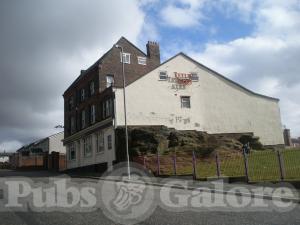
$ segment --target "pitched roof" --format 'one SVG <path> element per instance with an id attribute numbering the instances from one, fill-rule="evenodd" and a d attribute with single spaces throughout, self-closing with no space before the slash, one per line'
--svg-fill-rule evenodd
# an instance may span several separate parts
<path id="1" fill-rule="evenodd" d="M 241 89 L 253 95 L 265 98 L 272 100 L 279 101 L 279 99 L 277 98 L 272 97 L 256 93 L 239 84 L 238 83 L 231 80 L 223 75 L 204 65 L 194 59 L 182 52 L 179 52 L 179 53 L 168 59 L 158 66 L 152 70 L 152 71 L 167 63 L 174 59 L 175 58 L 180 55 L 184 57 L 193 62 L 208 72 L 230 83 L 231 83 Z M 151 72 L 151 71 L 150 71 L 145 74 L 141 76 L 127 85 L 127 86 L 141 78 L 147 74 Z"/>
<path id="2" fill-rule="evenodd" d="M 84 76 L 89 72 L 100 64 L 110 51 L 114 48 L 115 44 L 106 52 L 93 64 L 87 69 L 82 71 L 82 72 L 75 80 L 66 90 L 63 95 L 72 87 Z M 126 41 L 128 43 L 133 47 L 139 51 L 139 52 L 145 56 L 146 56 L 146 53 L 144 52 L 132 43 L 129 40 L 122 36 L 116 43 L 116 44 L 122 41 Z"/>

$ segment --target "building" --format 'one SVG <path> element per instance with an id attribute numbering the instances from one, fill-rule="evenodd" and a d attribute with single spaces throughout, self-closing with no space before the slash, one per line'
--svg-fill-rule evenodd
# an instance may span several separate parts
<path id="1" fill-rule="evenodd" d="M 25 168 L 23 167 L 37 168 L 37 167 L 46 169 L 55 170 L 61 170 L 65 169 L 66 165 L 65 159 L 66 149 L 62 141 L 64 137 L 64 132 L 61 132 L 39 140 L 24 146 L 17 150 L 16 154 L 14 154 L 10 161 L 15 168 Z"/>
<path id="2" fill-rule="evenodd" d="M 283 131 L 283 134 L 285 146 L 289 147 L 293 146 L 292 140 L 291 137 L 290 129 L 286 129 L 286 127 Z"/>
<path id="3" fill-rule="evenodd" d="M 284 145 L 278 99 L 258 94 L 251 91 L 203 65 L 184 54 L 180 53 L 159 65 L 159 45 L 150 41 L 147 46 L 147 55 L 140 51 L 125 39 L 121 38 L 118 43 L 126 48 L 126 58 L 125 71 L 127 82 L 126 92 L 127 104 L 127 122 L 129 126 L 150 126 L 163 125 L 180 130 L 198 130 L 210 133 L 252 133 L 259 138 L 264 145 Z M 67 146 L 67 165 L 68 169 L 104 163 L 111 165 L 116 158 L 116 147 L 117 137 L 115 133 L 116 129 L 124 126 L 123 93 L 121 82 L 121 65 L 120 50 L 113 48 L 79 77 L 64 94 L 65 102 L 65 138 L 64 142 Z M 93 90 L 93 82 L 97 83 L 96 88 L 96 94 L 90 94 L 86 97 L 86 90 Z M 148 65 L 139 64 L 139 54 L 146 58 L 142 61 Z M 147 64 L 154 57 L 155 63 Z M 116 83 L 111 82 L 111 73 Z M 140 66 L 148 66 L 143 71 Z M 109 56 L 110 60 L 105 59 Z M 135 50 L 138 54 L 134 54 Z"/>

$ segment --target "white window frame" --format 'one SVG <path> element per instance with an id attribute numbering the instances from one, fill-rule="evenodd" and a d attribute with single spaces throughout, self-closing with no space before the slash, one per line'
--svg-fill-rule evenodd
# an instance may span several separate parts
<path id="1" fill-rule="evenodd" d="M 147 65 L 147 59 L 148 58 L 139 56 L 137 57 L 138 61 L 138 64 L 143 65 Z"/>
<path id="2" fill-rule="evenodd" d="M 127 53 L 123 52 L 123 56 L 122 58 L 122 53 L 120 53 L 120 61 L 121 63 L 123 59 L 124 61 L 124 63 L 129 64 L 130 64 L 131 59 L 130 61 L 131 54 L 129 53 Z"/>
<path id="3" fill-rule="evenodd" d="M 114 76 L 112 75 L 106 75 L 106 87 L 108 88 L 114 85 Z"/>
<path id="4" fill-rule="evenodd" d="M 69 161 L 74 160 L 76 160 L 76 147 L 75 143 L 71 143 L 69 146 L 69 150 L 68 154 L 69 152 L 68 159 Z M 72 157 L 72 152 L 74 152 L 74 157 Z"/>
<path id="5" fill-rule="evenodd" d="M 84 157 L 88 157 L 92 156 L 92 137 L 90 136 L 88 136 L 84 138 L 83 141 L 83 146 L 84 150 L 83 148 L 84 152 L 83 150 L 84 153 Z"/>
<path id="6" fill-rule="evenodd" d="M 90 93 L 92 96 L 95 92 L 95 85 L 93 81 L 90 83 Z"/>
<path id="7" fill-rule="evenodd" d="M 81 89 L 81 101 L 84 101 L 85 99 L 85 89 Z"/>
<path id="8" fill-rule="evenodd" d="M 82 129 L 85 128 L 86 124 L 86 119 L 85 110 L 82 110 L 81 115 L 81 125 Z"/>
<path id="9" fill-rule="evenodd" d="M 191 108 L 190 97 L 191 96 L 182 96 L 180 97 L 181 103 L 181 108 Z"/>
<path id="10" fill-rule="evenodd" d="M 168 76 L 167 71 L 159 71 L 159 80 L 163 81 L 167 80 Z M 165 75 L 162 75 L 163 74 Z"/>
<path id="11" fill-rule="evenodd" d="M 96 105 L 91 105 L 90 112 L 90 118 L 91 124 L 95 123 L 96 121 L 95 106 Z"/>
<path id="12" fill-rule="evenodd" d="M 103 153 L 105 149 L 104 140 L 104 133 L 103 131 L 99 131 L 97 134 L 97 147 L 96 152 L 99 153 Z"/>
<path id="13" fill-rule="evenodd" d="M 107 148 L 108 150 L 112 150 L 113 149 L 113 145 L 112 141 L 113 143 L 112 139 L 112 135 L 110 134 L 111 135 L 107 135 Z"/>

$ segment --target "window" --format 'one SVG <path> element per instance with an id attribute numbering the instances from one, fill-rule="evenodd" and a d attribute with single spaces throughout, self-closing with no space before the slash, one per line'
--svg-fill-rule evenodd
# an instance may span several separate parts
<path id="1" fill-rule="evenodd" d="M 81 101 L 84 101 L 85 97 L 85 89 L 81 89 Z"/>
<path id="2" fill-rule="evenodd" d="M 111 150 L 112 148 L 112 137 L 113 136 L 109 135 L 107 137 L 107 144 L 108 150 Z"/>
<path id="3" fill-rule="evenodd" d="M 123 57 L 124 63 L 130 64 L 130 53 L 123 53 Z M 122 53 L 120 53 L 121 63 L 122 61 Z"/>
<path id="4" fill-rule="evenodd" d="M 91 156 L 92 154 L 92 140 L 91 136 L 89 136 L 83 139 L 84 149 L 84 156 L 87 157 Z"/>
<path id="5" fill-rule="evenodd" d="M 113 99 L 109 99 L 105 100 L 102 104 L 102 115 L 103 119 L 107 118 L 111 116 L 112 116 L 113 112 Z"/>
<path id="6" fill-rule="evenodd" d="M 106 78 L 106 86 L 107 88 L 111 86 L 113 86 L 114 82 L 114 76 L 112 75 L 107 75 Z"/>
<path id="7" fill-rule="evenodd" d="M 86 124 L 85 117 L 85 110 L 83 110 L 81 114 L 81 121 L 82 129 L 85 128 Z"/>
<path id="8" fill-rule="evenodd" d="M 138 57 L 138 64 L 145 65 L 146 65 L 146 57 L 142 57 L 138 56 L 137 59 Z"/>
<path id="9" fill-rule="evenodd" d="M 72 116 L 70 120 L 70 124 L 71 134 L 75 132 L 75 118 Z"/>
<path id="10" fill-rule="evenodd" d="M 199 81 L 199 77 L 198 77 L 197 73 L 191 73 L 191 80 L 194 81 Z"/>
<path id="11" fill-rule="evenodd" d="M 100 131 L 99 133 L 98 131 L 97 138 L 97 153 L 103 152 L 104 150 L 104 136 L 102 131 Z"/>
<path id="12" fill-rule="evenodd" d="M 71 98 L 70 96 L 69 103 L 69 110 L 73 109 L 74 105 L 74 100 L 73 95 Z"/>
<path id="13" fill-rule="evenodd" d="M 190 101 L 190 97 L 188 96 L 182 96 L 181 99 L 181 108 L 191 108 Z"/>
<path id="14" fill-rule="evenodd" d="M 92 96 L 95 92 L 95 87 L 94 82 L 91 82 L 90 85 L 90 93 Z"/>
<path id="15" fill-rule="evenodd" d="M 95 105 L 92 105 L 90 109 L 90 115 L 91 113 L 90 117 L 90 120 L 91 124 L 95 123 Z"/>
<path id="16" fill-rule="evenodd" d="M 161 80 L 167 80 L 167 76 L 168 78 L 167 73 L 166 71 L 165 71 L 160 71 L 159 78 Z"/>
<path id="17" fill-rule="evenodd" d="M 76 158 L 76 151 L 75 144 L 73 143 L 69 145 L 69 155 L 68 159 L 71 160 L 75 160 Z"/>

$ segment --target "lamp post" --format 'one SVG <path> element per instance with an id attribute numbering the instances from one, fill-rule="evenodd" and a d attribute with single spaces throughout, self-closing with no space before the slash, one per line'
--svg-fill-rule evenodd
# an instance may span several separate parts
<path id="1" fill-rule="evenodd" d="M 126 146 L 127 164 L 128 173 L 128 177 L 129 181 L 131 179 L 130 168 L 129 150 L 128 143 L 128 136 L 127 119 L 126 102 L 126 89 L 125 91 L 126 83 L 124 66 L 123 47 L 119 45 L 115 45 L 115 47 L 120 49 L 121 50 L 122 68 L 123 87 L 123 95 L 124 113 L 125 131 Z"/>

